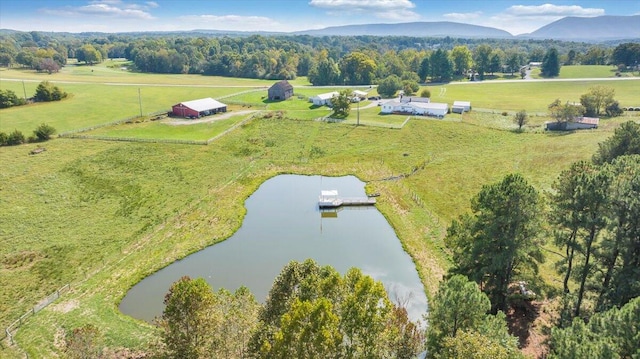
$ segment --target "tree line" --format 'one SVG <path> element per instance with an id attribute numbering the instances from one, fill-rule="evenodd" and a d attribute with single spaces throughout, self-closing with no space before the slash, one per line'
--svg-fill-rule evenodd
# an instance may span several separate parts
<path id="1" fill-rule="evenodd" d="M 449 272 L 453 281 L 459 274 L 475 283 L 488 298 L 490 312 L 498 315 L 525 298 L 529 294 L 514 284 L 525 283 L 538 292 L 547 290 L 552 296 L 554 291 L 544 287 L 537 268 L 545 259 L 542 249 L 546 238 L 551 237 L 562 252 L 556 267 L 563 280 L 562 292 L 558 294 L 561 305 L 559 317 L 550 339 L 550 356 L 556 358 L 598 357 L 625 358 L 637 354 L 640 347 L 637 342 L 640 283 L 640 124 L 630 121 L 620 126 L 611 138 L 602 143 L 591 161 L 576 162 L 560 173 L 553 185 L 553 191 L 543 196 L 519 174 L 509 174 L 500 182 L 483 186 L 481 190 L 471 201 L 471 213 L 460 215 L 448 228 L 445 243 L 451 252 L 453 265 Z M 607 319 L 633 329 L 622 334 L 625 330 L 606 324 Z M 589 341 L 589 349 L 572 355 L 567 354 Z M 464 307 L 472 296 L 468 295 L 460 302 Z M 448 337 L 456 337 L 456 331 L 449 329 Z M 636 321 L 630 324 L 624 322 L 632 318 Z M 603 337 L 595 341 L 589 340 L 599 336 Z"/>
<path id="2" fill-rule="evenodd" d="M 633 43 L 623 43 L 616 46 L 605 44 L 596 45 L 584 43 L 546 40 L 507 40 L 403 37 L 340 36 L 217 36 L 202 34 L 161 35 L 45 34 L 33 31 L 0 34 L 0 66 L 23 66 L 41 71 L 56 72 L 71 58 L 88 65 L 115 58 L 126 58 L 132 62 L 136 71 L 158 73 L 182 73 L 269 79 L 292 79 L 298 76 L 308 76 L 313 85 L 356 85 L 377 83 L 393 74 L 401 78 L 412 72 L 422 81 L 446 81 L 476 72 L 481 79 L 486 75 L 501 72 L 513 74 L 530 62 L 551 63 L 548 71 L 543 67 L 543 75 L 557 77 L 556 68 L 563 64 L 606 64 L 623 65 L 623 70 L 640 62 L 640 45 Z"/>

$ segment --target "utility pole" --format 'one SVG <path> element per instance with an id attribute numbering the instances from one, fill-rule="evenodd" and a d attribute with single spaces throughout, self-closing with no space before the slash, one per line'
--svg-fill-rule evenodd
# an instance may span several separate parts
<path id="1" fill-rule="evenodd" d="M 360 102 L 360 98 L 358 98 L 357 107 L 357 126 L 359 126 L 359 118 L 360 118 L 359 114 Z"/>
<path id="2" fill-rule="evenodd" d="M 27 100 L 27 98 L 25 85 L 24 80 L 22 82 L 24 95 L 25 103 Z"/>
<path id="3" fill-rule="evenodd" d="M 140 113 L 140 117 L 142 117 L 143 116 L 142 111 L 141 93 L 140 90 L 141 92 L 140 88 L 138 88 L 139 100 Z"/>

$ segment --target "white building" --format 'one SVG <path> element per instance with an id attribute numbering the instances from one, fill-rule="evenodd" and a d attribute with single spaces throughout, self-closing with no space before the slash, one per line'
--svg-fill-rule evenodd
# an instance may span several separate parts
<path id="1" fill-rule="evenodd" d="M 338 96 L 340 94 L 337 92 L 329 92 L 331 93 L 318 94 L 320 95 L 313 96 L 309 98 L 309 101 L 313 102 L 314 105 L 319 106 L 327 105 L 331 105 L 331 99 L 334 97 Z"/>
<path id="2" fill-rule="evenodd" d="M 418 115 L 428 116 L 443 117 L 448 113 L 449 108 L 448 104 L 444 103 L 418 102 L 413 101 L 409 102 L 390 101 L 382 104 L 381 113 L 398 113 Z"/>
<path id="3" fill-rule="evenodd" d="M 355 89 L 352 93 L 353 96 L 362 99 L 366 99 L 368 93 L 364 91 L 356 90 Z"/>
<path id="4" fill-rule="evenodd" d="M 417 102 L 428 103 L 430 102 L 430 98 L 426 97 L 410 96 L 401 96 L 400 98 L 400 102 L 406 103 L 409 102 Z"/>
<path id="5" fill-rule="evenodd" d="M 467 101 L 454 101 L 453 105 L 451 109 L 451 112 L 456 113 L 460 113 L 467 112 L 471 111 L 471 103 Z"/>

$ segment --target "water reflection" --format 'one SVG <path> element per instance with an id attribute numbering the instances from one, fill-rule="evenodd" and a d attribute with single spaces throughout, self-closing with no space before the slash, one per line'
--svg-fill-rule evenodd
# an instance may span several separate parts
<path id="1" fill-rule="evenodd" d="M 148 321 L 161 314 L 163 307 L 162 301 L 170 285 L 184 275 L 205 278 L 214 289 L 223 287 L 233 291 L 242 285 L 247 286 L 260 301 L 264 300 L 277 274 L 291 260 L 303 261 L 310 257 L 322 265 L 330 265 L 343 274 L 351 267 L 358 267 L 365 273 L 383 282 L 392 299 L 398 298 L 405 302 L 410 316 L 414 321 L 420 319 L 427 309 L 426 296 L 411 258 L 404 252 L 398 239 L 387 221 L 375 207 L 351 207 L 328 211 L 320 211 L 317 204 L 319 192 L 324 189 L 337 189 L 341 196 L 352 197 L 365 196 L 364 184 L 353 176 L 334 178 L 315 176 L 281 175 L 266 181 L 246 202 L 247 213 L 241 228 L 230 238 L 223 242 L 207 248 L 172 264 L 145 279 L 132 288 L 122 302 L 120 308 L 123 313 Z"/>

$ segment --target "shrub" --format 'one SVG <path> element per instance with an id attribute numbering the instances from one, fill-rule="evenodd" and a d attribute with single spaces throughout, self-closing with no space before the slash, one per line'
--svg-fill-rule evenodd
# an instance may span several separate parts
<path id="1" fill-rule="evenodd" d="M 10 134 L 9 135 L 7 141 L 7 145 L 19 145 L 25 143 L 25 138 L 23 134 L 19 130 L 15 130 Z"/>
<path id="2" fill-rule="evenodd" d="M 619 103 L 619 102 L 614 100 L 613 102 L 606 106 L 605 111 L 608 117 L 615 117 L 619 116 L 623 114 L 624 110 L 620 108 Z"/>
<path id="3" fill-rule="evenodd" d="M 27 102 L 23 99 L 18 97 L 13 91 L 9 90 L 1 90 L 0 88 L 0 108 L 8 108 L 14 106 L 24 105 Z"/>
<path id="4" fill-rule="evenodd" d="M 56 129 L 51 126 L 47 124 L 43 123 L 37 127 L 33 132 L 34 135 L 37 139 L 37 141 L 46 141 L 50 139 L 52 135 L 56 133 Z"/>
<path id="5" fill-rule="evenodd" d="M 430 98 L 431 96 L 431 91 L 428 89 L 423 89 L 420 94 L 421 98 L 422 97 Z"/>
<path id="6" fill-rule="evenodd" d="M 8 137 L 8 135 L 6 133 L 2 132 L 0 132 L 0 146 L 3 146 L 7 145 Z"/>
<path id="7" fill-rule="evenodd" d="M 37 86 L 36 93 L 34 97 L 35 101 L 45 102 L 54 101 L 58 101 L 62 99 L 67 97 L 67 93 L 63 91 L 58 87 L 53 85 L 47 81 L 43 81 Z"/>

